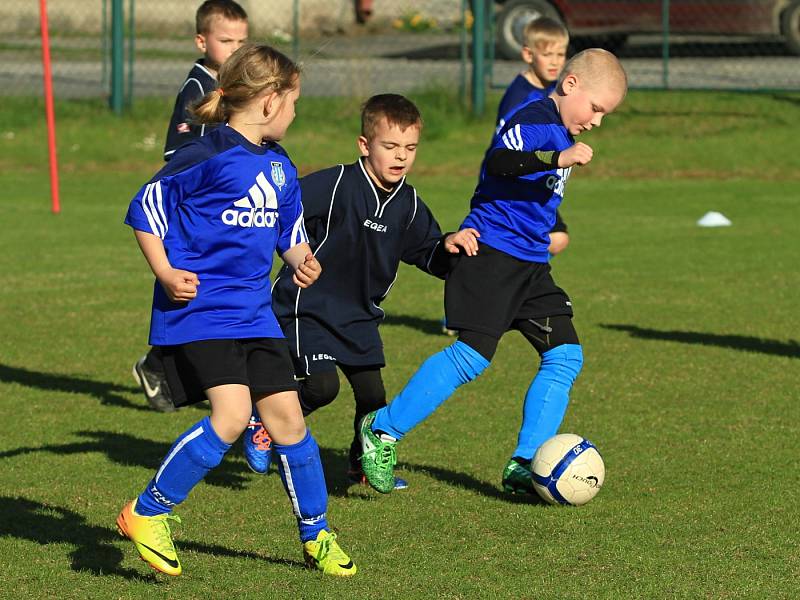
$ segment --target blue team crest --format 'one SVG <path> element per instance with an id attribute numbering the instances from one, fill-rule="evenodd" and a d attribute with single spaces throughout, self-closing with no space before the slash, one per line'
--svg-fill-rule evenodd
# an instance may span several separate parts
<path id="1" fill-rule="evenodd" d="M 277 187 L 281 190 L 286 181 L 285 172 L 284 174 L 282 163 L 275 161 L 271 161 L 271 176 L 272 180 Z"/>

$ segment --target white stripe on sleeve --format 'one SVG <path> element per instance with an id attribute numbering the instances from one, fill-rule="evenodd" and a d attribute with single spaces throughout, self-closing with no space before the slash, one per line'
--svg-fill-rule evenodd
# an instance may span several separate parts
<path id="1" fill-rule="evenodd" d="M 143 195 L 142 196 L 141 203 L 143 211 L 144 212 L 150 226 L 153 234 L 160 237 L 160 231 L 157 226 L 149 207 L 148 203 L 148 199 L 151 193 L 154 184 L 148 184 Z"/>

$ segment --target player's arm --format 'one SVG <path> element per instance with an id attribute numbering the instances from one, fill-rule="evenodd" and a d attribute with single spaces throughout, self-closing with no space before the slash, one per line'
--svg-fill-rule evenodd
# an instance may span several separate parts
<path id="1" fill-rule="evenodd" d="M 296 175 L 296 171 L 292 163 L 286 163 L 284 167 L 287 179 L 287 190 L 278 207 L 279 235 L 276 247 L 285 263 L 294 271 L 293 278 L 294 283 L 302 288 L 306 288 L 315 282 L 320 276 L 322 269 L 311 249 L 305 227 L 303 206 L 300 199 L 301 195 L 301 188 Z"/>
<path id="2" fill-rule="evenodd" d="M 556 255 L 566 249 L 570 241 L 567 224 L 565 223 L 558 209 L 556 211 L 556 221 L 554 226 L 550 233 L 550 243 L 548 247 L 548 252 L 552 255 Z"/>
<path id="3" fill-rule="evenodd" d="M 446 276 L 450 269 L 452 256 L 461 252 L 471 255 L 477 254 L 477 242 L 478 232 L 470 227 L 455 233 L 451 232 L 443 234 L 437 222 L 428 208 L 421 199 L 417 198 L 417 208 L 407 228 L 401 260 L 406 263 L 414 266 L 427 273 L 442 279 Z"/>
<path id="4" fill-rule="evenodd" d="M 162 239 L 158 236 L 135 228 L 134 233 L 139 246 L 153 273 L 165 291 L 169 299 L 174 302 L 188 302 L 197 296 L 197 287 L 200 283 L 196 274 L 188 271 L 172 268 L 165 251 Z"/>

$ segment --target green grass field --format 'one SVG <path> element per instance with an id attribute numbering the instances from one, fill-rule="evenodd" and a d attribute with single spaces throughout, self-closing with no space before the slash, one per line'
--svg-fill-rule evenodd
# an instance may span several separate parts
<path id="1" fill-rule="evenodd" d="M 145 350 L 152 279 L 128 229 L 121 223 L 131 197 L 161 164 L 161 147 L 172 100 L 140 102 L 133 115 L 114 119 L 99 102 L 58 105 L 63 212 L 50 215 L 42 103 L 7 98 L 0 119 L 0 252 L 3 282 L 0 303 L 0 598 L 67 598 L 797 598 L 800 592 L 797 438 L 800 433 L 800 347 L 799 343 L 800 155 L 797 151 L 798 96 L 632 92 L 619 113 L 583 140 L 595 147 L 595 162 L 572 174 L 563 208 L 573 243 L 553 264 L 556 278 L 572 297 L 586 358 L 562 430 L 590 437 L 605 456 L 606 486 L 592 503 L 577 509 L 550 507 L 502 494 L 499 473 L 514 447 L 523 396 L 539 360 L 518 334 L 508 334 L 488 372 L 458 393 L 398 447 L 402 473 L 412 488 L 387 496 L 346 485 L 344 474 L 353 408 L 347 385 L 336 403 L 308 419 L 322 450 L 329 484 L 331 521 L 361 571 L 352 581 L 331 580 L 304 569 L 293 518 L 277 474 L 261 477 L 248 471 L 238 446 L 177 511 L 185 522 L 175 530 L 185 574 L 176 580 L 155 574 L 139 561 L 131 543 L 117 536 L 113 521 L 122 504 L 140 491 L 177 434 L 206 413 L 196 407 L 165 415 L 150 411 L 129 375 L 132 362 Z M 413 182 L 446 229 L 460 224 L 493 119 L 473 120 L 453 109 L 450 98 L 427 94 L 418 98 L 427 123 Z M 385 306 L 386 384 L 390 395 L 398 391 L 422 360 L 451 342 L 438 332 L 442 309 L 442 283 L 405 266 Z M 355 157 L 357 101 L 304 99 L 285 145 L 303 173 Z M 708 210 L 721 211 L 734 222 L 730 228 L 701 229 L 694 222 Z"/>

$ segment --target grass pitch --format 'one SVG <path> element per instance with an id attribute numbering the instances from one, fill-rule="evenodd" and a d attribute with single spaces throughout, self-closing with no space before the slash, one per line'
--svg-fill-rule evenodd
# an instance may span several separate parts
<path id="1" fill-rule="evenodd" d="M 8 98 L 0 120 L 0 251 L 3 279 L 0 304 L 0 596 L 86 598 L 290 598 L 795 598 L 800 588 L 797 441 L 800 430 L 800 346 L 798 342 L 800 171 L 796 137 L 800 97 L 703 93 L 632 93 L 617 115 L 583 139 L 595 148 L 595 162 L 572 173 L 563 210 L 573 239 L 570 248 L 554 261 L 554 276 L 572 297 L 586 358 L 563 428 L 594 440 L 607 462 L 607 484 L 595 500 L 580 509 L 555 508 L 504 495 L 498 486 L 502 466 L 514 447 L 523 395 L 539 359 L 517 334 L 508 334 L 486 373 L 458 393 L 398 447 L 402 473 L 412 487 L 386 497 L 345 484 L 346 449 L 351 435 L 352 399 L 346 384 L 337 402 L 308 419 L 322 449 L 331 496 L 330 519 L 360 570 L 351 581 L 331 580 L 303 569 L 293 517 L 276 473 L 264 477 L 249 473 L 238 446 L 177 511 L 185 522 L 174 529 L 185 574 L 176 580 L 157 575 L 138 560 L 132 544 L 116 535 L 113 520 L 124 502 L 140 492 L 176 435 L 206 413 L 194 407 L 169 415 L 150 412 L 129 374 L 131 364 L 145 349 L 152 279 L 123 218 L 131 195 L 158 169 L 172 99 L 138 103 L 134 115 L 115 119 L 97 102 L 58 105 L 63 213 L 50 215 L 42 105 Z M 445 228 L 455 228 L 464 215 L 493 119 L 473 120 L 452 109 L 451 99 L 429 94 L 418 98 L 427 123 L 415 171 L 410 178 Z M 443 284 L 405 266 L 385 306 L 386 382 L 389 395 L 396 393 L 422 360 L 451 342 L 439 333 Z M 303 173 L 356 157 L 357 101 L 304 99 L 285 145 Z M 701 229 L 694 222 L 711 209 L 732 219 L 730 228 Z"/>

